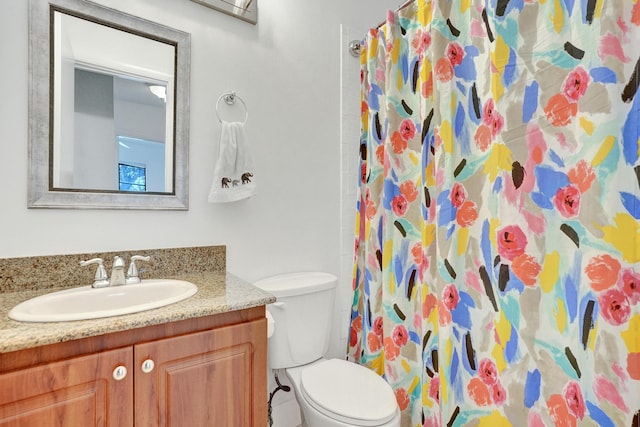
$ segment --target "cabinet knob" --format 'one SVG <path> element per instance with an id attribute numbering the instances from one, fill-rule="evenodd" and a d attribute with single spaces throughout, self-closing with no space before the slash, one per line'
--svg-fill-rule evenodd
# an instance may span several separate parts
<path id="1" fill-rule="evenodd" d="M 113 372 L 113 378 L 118 381 L 122 380 L 126 377 L 127 373 L 127 369 L 125 366 L 121 365 L 115 368 Z"/>
<path id="2" fill-rule="evenodd" d="M 149 373 L 154 370 L 155 365 L 154 361 L 151 359 L 146 359 L 146 360 L 142 362 L 141 368 L 144 373 Z"/>

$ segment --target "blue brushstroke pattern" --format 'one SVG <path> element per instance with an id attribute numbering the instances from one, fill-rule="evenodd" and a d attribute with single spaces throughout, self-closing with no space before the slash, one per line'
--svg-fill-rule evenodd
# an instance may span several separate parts
<path id="1" fill-rule="evenodd" d="M 611 418 L 601 409 L 595 404 L 588 400 L 587 399 L 586 406 L 589 414 L 593 420 L 597 422 L 598 426 L 603 427 L 615 427 L 615 424 Z"/>
<path id="2" fill-rule="evenodd" d="M 539 86 L 536 80 L 530 85 L 528 85 L 525 89 L 523 104 L 523 115 L 522 117 L 523 123 L 528 123 L 532 118 L 534 114 L 538 107 L 538 100 Z"/>
<path id="3" fill-rule="evenodd" d="M 640 198 L 639 198 L 633 194 L 626 192 L 620 192 L 621 200 L 623 205 L 628 212 L 636 219 L 640 219 Z"/>
<path id="4" fill-rule="evenodd" d="M 383 90 L 376 84 L 371 84 L 370 86 L 368 100 L 368 104 L 369 110 L 378 111 L 380 110 L 380 104 L 378 98 L 383 94 Z"/>
<path id="5" fill-rule="evenodd" d="M 510 365 L 517 360 L 516 359 L 518 352 L 518 335 L 517 331 L 513 325 L 511 327 L 511 336 L 505 348 L 505 358 Z"/>
<path id="6" fill-rule="evenodd" d="M 574 278 L 570 276 L 566 276 L 564 282 L 565 292 L 565 296 L 564 300 L 566 301 L 568 313 L 569 313 L 570 323 L 573 323 L 575 320 L 577 315 L 578 295 L 578 287 L 576 282 Z M 575 265 L 579 266 L 581 264 L 579 262 L 575 262 Z"/>
<path id="7" fill-rule="evenodd" d="M 576 0 L 564 0 L 566 11 L 567 11 L 569 16 L 572 14 L 575 1 Z"/>
<path id="8" fill-rule="evenodd" d="M 596 67 L 591 69 L 589 73 L 594 83 L 617 83 L 618 81 L 616 73 L 608 67 Z"/>
<path id="9" fill-rule="evenodd" d="M 438 226 L 444 226 L 455 220 L 457 211 L 452 204 L 449 198 L 450 191 L 444 191 L 438 195 L 437 204 L 439 209 L 438 218 Z"/>
<path id="10" fill-rule="evenodd" d="M 538 400 L 540 396 L 541 380 L 541 375 L 540 370 L 536 369 L 527 373 L 527 377 L 525 383 L 525 390 L 524 403 L 526 408 L 531 408 Z"/>
<path id="11" fill-rule="evenodd" d="M 464 292 L 459 292 L 460 299 L 457 306 L 451 311 L 452 318 L 452 322 L 458 326 L 467 330 L 471 330 L 472 325 L 471 316 L 470 318 L 469 308 L 475 307 L 473 300 L 470 295 Z"/>
<path id="12" fill-rule="evenodd" d="M 482 236 L 480 242 L 484 263 L 488 275 L 492 272 L 492 265 L 491 240 L 489 235 L 489 231 L 490 225 L 488 219 L 483 222 L 482 231 Z"/>
<path id="13" fill-rule="evenodd" d="M 454 67 L 454 72 L 456 77 L 460 78 L 467 81 L 476 81 L 477 75 L 474 59 L 479 53 L 478 49 L 474 46 L 465 46 L 465 54 L 461 63 Z"/>
<path id="14" fill-rule="evenodd" d="M 567 175 L 563 173 L 546 166 L 537 166 L 534 171 L 536 178 L 536 182 L 541 194 L 549 198 L 554 197 L 558 189 L 568 185 L 569 181 Z"/>
<path id="15" fill-rule="evenodd" d="M 562 158 L 553 150 L 549 150 L 548 154 L 550 158 L 551 162 L 552 161 L 561 168 L 565 166 L 565 164 Z"/>
<path id="16" fill-rule="evenodd" d="M 516 62 L 517 60 L 517 54 L 514 50 L 510 48 L 509 58 L 508 62 L 505 66 L 504 71 L 502 78 L 505 88 L 509 88 L 514 81 L 516 76 L 517 66 Z"/>
<path id="17" fill-rule="evenodd" d="M 632 107 L 628 115 L 623 128 L 623 152 L 626 163 L 632 166 L 637 162 L 638 158 L 640 131 L 640 126 L 637 125 L 640 123 L 640 96 L 635 96 L 634 98 Z"/>

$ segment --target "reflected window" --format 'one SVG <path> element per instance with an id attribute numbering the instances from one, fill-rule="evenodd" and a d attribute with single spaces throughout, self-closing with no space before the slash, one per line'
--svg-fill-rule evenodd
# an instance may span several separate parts
<path id="1" fill-rule="evenodd" d="M 131 165 L 119 163 L 118 167 L 119 171 L 119 191 L 146 192 L 146 168 L 142 166 Z"/>

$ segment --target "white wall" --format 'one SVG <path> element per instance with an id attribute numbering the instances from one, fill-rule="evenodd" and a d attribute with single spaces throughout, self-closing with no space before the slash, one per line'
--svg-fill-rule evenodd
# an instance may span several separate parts
<path id="1" fill-rule="evenodd" d="M 397 6 L 398 0 L 335 0 L 313 1 L 287 0 L 261 0 L 257 27 L 186 0 L 99 0 L 98 3 L 191 33 L 192 50 L 190 144 L 190 209 L 185 212 L 70 210 L 27 210 L 27 143 L 28 1 L 7 1 L 0 16 L 0 55 L 3 59 L 0 86 L 0 257 L 13 257 L 133 249 L 226 244 L 228 270 L 248 280 L 293 270 L 322 270 L 341 275 L 352 254 L 345 253 L 349 223 L 342 224 L 340 216 L 351 208 L 342 205 L 341 192 L 350 185 L 341 181 L 342 168 L 353 175 L 353 168 L 344 166 L 341 151 L 341 107 L 359 108 L 359 103 L 341 102 L 341 58 L 348 60 L 341 47 L 341 23 L 353 34 L 360 35 L 383 19 L 385 9 Z M 233 89 L 244 99 L 249 109 L 248 135 L 256 166 L 257 197 L 228 205 L 207 204 L 220 130 L 214 107 L 219 94 Z M 338 315 L 344 315 L 351 277 L 341 277 Z M 344 333 L 337 330 L 331 347 L 334 353 L 344 352 Z M 357 126 L 358 111 L 344 113 L 347 126 Z M 348 84 L 350 96 L 357 95 L 359 74 Z"/>

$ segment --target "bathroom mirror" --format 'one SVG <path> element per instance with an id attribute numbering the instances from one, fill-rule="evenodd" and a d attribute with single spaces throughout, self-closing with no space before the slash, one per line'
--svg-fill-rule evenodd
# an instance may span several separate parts
<path id="1" fill-rule="evenodd" d="M 183 32 L 83 0 L 30 0 L 29 187 L 28 207 L 36 208 L 188 209 L 188 167 L 190 36 Z"/>

